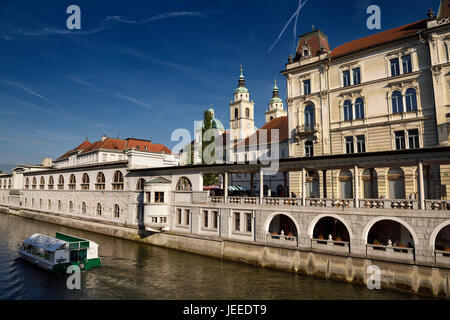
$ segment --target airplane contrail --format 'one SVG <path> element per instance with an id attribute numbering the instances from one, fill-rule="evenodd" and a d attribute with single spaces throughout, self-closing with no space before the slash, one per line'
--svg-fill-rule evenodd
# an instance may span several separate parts
<path id="1" fill-rule="evenodd" d="M 305 0 L 303 3 L 302 0 L 299 0 L 298 8 L 297 9 L 285 25 L 278 37 L 271 47 L 269 49 L 267 52 L 268 53 L 271 51 L 278 42 L 291 22 L 295 17 L 294 32 L 294 47 L 295 45 L 295 41 L 297 26 L 298 18 L 300 11 L 303 7 L 308 1 L 309 0 Z"/>

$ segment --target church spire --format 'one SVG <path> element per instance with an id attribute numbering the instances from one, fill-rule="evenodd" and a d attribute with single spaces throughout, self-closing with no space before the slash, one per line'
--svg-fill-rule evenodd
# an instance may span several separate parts
<path id="1" fill-rule="evenodd" d="M 243 74 L 243 68 L 241 64 L 240 69 L 240 73 L 241 71 L 238 84 L 238 88 L 245 88 L 245 78 Z"/>
<path id="2" fill-rule="evenodd" d="M 272 92 L 273 94 L 272 98 L 274 98 L 279 97 L 279 90 L 277 86 L 277 80 L 275 79 L 274 87 Z"/>

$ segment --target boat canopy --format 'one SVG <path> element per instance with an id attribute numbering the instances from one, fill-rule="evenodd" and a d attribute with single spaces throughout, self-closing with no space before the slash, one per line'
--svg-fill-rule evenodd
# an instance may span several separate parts
<path id="1" fill-rule="evenodd" d="M 45 235 L 39 234 L 34 234 L 28 238 L 23 242 L 25 243 L 51 252 L 55 252 L 56 250 L 64 248 L 68 243 L 68 242 L 51 237 Z"/>

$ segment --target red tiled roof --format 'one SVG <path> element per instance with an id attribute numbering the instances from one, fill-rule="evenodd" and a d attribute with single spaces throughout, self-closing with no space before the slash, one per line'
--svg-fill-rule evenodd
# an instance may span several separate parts
<path id="1" fill-rule="evenodd" d="M 330 57 L 334 58 L 355 52 L 372 47 L 380 45 L 408 37 L 414 35 L 427 28 L 426 21 L 428 20 L 422 20 L 416 22 L 372 35 L 346 43 L 336 48 L 331 52 Z"/>
<path id="2" fill-rule="evenodd" d="M 246 138 L 244 141 L 237 144 L 238 147 L 242 147 L 245 142 L 245 146 L 249 146 L 251 142 L 257 141 L 258 144 L 263 143 L 268 143 L 272 142 L 272 130 L 279 130 L 279 142 L 284 141 L 289 139 L 288 118 L 287 116 L 274 119 L 266 124 L 251 136 Z M 261 130 L 268 130 L 266 135 L 261 135 Z M 267 139 L 266 138 L 267 135 Z"/>
<path id="3" fill-rule="evenodd" d="M 294 61 L 298 61 L 302 56 L 303 52 L 302 51 L 306 43 L 308 45 L 311 51 L 311 56 L 314 57 L 320 54 L 322 47 L 325 53 L 329 52 L 330 48 L 329 47 L 328 40 L 324 34 L 320 30 L 316 30 L 300 37 Z"/>
<path id="4" fill-rule="evenodd" d="M 155 144 L 150 141 L 146 140 L 132 139 L 127 139 L 128 142 L 126 148 L 129 149 L 133 149 L 143 151 L 158 153 L 162 153 L 163 152 L 166 154 L 171 154 L 171 150 L 169 149 L 165 146 L 161 144 Z M 147 150 L 145 149 L 147 146 Z"/>
<path id="5" fill-rule="evenodd" d="M 87 140 L 84 141 L 84 142 L 74 149 L 71 150 L 67 152 L 63 155 L 57 159 L 56 160 L 56 161 L 61 160 L 68 157 L 71 154 L 77 151 L 79 151 L 81 152 L 86 149 L 90 147 L 91 147 L 92 144 Z"/>
<path id="6" fill-rule="evenodd" d="M 68 157 L 72 153 L 77 151 L 81 154 L 83 154 L 97 150 L 102 149 L 109 150 L 113 150 L 124 151 L 129 149 L 133 149 L 141 151 L 151 152 L 158 153 L 172 154 L 170 149 L 165 146 L 161 144 L 155 144 L 150 141 L 146 140 L 142 140 L 131 138 L 125 140 L 121 139 L 106 138 L 104 141 L 99 140 L 91 144 L 89 141 L 86 141 L 76 148 L 66 153 L 55 161 L 61 160 Z M 147 150 L 145 149 L 147 146 Z"/>
<path id="7" fill-rule="evenodd" d="M 441 3 L 437 18 L 440 19 L 450 16 L 450 0 L 442 0 Z"/>

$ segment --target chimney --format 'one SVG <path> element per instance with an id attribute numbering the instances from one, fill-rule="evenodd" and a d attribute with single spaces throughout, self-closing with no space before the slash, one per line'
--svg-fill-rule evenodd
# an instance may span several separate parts
<path id="1" fill-rule="evenodd" d="M 109 137 L 105 134 L 103 134 L 101 138 L 101 141 L 103 142 Z"/>
<path id="2" fill-rule="evenodd" d="M 42 162 L 41 163 L 42 166 L 45 167 L 51 167 L 52 165 L 52 159 L 50 158 L 44 158 Z"/>

